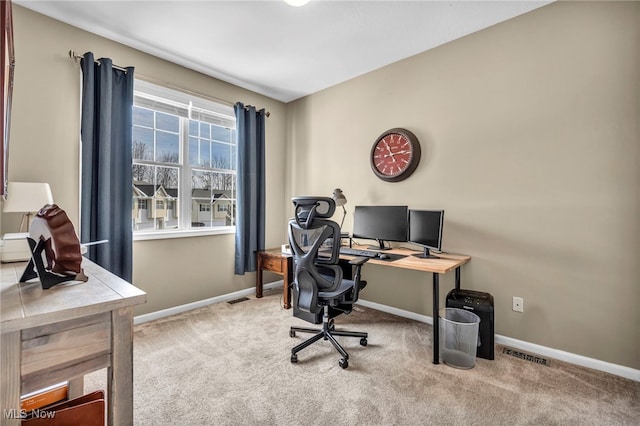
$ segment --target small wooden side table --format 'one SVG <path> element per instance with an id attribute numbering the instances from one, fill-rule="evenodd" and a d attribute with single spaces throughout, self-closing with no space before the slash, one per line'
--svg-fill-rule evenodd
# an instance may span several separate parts
<path id="1" fill-rule="evenodd" d="M 257 252 L 256 296 L 258 298 L 263 297 L 263 271 L 266 270 L 283 276 L 283 304 L 285 309 L 291 308 L 290 297 L 290 287 L 293 277 L 293 256 L 291 255 L 282 253 L 281 248 L 273 248 Z"/>

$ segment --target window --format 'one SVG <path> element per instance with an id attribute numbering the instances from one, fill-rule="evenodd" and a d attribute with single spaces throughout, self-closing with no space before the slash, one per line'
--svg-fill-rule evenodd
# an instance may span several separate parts
<path id="1" fill-rule="evenodd" d="M 234 112 L 232 107 L 136 79 L 134 91 L 132 155 L 133 153 L 133 232 L 164 230 L 171 231 L 223 229 L 235 225 L 237 144 Z M 154 206 L 153 211 L 149 211 L 149 206 Z"/>

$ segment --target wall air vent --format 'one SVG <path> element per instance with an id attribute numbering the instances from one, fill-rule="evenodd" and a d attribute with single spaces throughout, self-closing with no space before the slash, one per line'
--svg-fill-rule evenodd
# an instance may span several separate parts
<path id="1" fill-rule="evenodd" d="M 536 363 L 541 365 L 550 366 L 550 361 L 547 359 L 528 354 L 511 349 L 507 348 L 503 348 L 503 353 L 509 355 L 528 361 Z"/>

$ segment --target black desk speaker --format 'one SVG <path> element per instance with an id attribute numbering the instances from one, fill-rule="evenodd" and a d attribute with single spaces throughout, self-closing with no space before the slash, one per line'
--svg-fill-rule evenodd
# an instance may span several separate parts
<path id="1" fill-rule="evenodd" d="M 458 290 L 453 289 L 447 294 L 446 303 L 446 307 L 464 309 L 475 313 L 480 319 L 478 340 L 477 357 L 492 360 L 494 359 L 494 303 L 493 296 L 488 293 L 462 289 Z"/>

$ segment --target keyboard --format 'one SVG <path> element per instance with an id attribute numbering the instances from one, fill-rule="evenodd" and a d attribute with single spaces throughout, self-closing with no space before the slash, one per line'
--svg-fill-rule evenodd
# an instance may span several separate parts
<path id="1" fill-rule="evenodd" d="M 354 249 L 349 247 L 343 246 L 345 247 L 340 247 L 340 253 L 346 255 L 358 256 L 372 258 L 378 258 L 381 253 L 377 251 L 363 250 Z"/>

